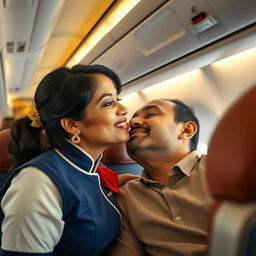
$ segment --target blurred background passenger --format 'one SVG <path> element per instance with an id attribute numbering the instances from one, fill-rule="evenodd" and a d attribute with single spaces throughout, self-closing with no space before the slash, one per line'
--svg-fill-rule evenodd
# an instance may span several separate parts
<path id="1" fill-rule="evenodd" d="M 3 130 L 11 128 L 12 125 L 15 120 L 13 117 L 4 117 L 2 121 L 0 130 Z"/>
<path id="2" fill-rule="evenodd" d="M 40 83 L 35 93 L 33 109 L 28 116 L 18 120 L 12 125 L 10 151 L 15 167 L 1 191 L 1 210 L 0 219 L 2 233 L 0 255 L 32 255 L 63 256 L 106 255 L 108 247 L 112 245 L 119 236 L 121 225 L 121 217 L 116 205 L 114 192 L 117 192 L 117 186 L 118 178 L 117 174 L 106 168 L 98 169 L 98 164 L 101 160 L 102 152 L 111 145 L 127 141 L 129 137 L 128 130 L 129 126 L 126 117 L 127 109 L 119 103 L 118 95 L 121 89 L 121 84 L 119 78 L 112 70 L 100 65 L 94 65 L 88 66 L 78 65 L 71 68 L 60 68 L 46 75 Z M 46 151 L 42 139 L 46 136 L 50 147 Z"/>

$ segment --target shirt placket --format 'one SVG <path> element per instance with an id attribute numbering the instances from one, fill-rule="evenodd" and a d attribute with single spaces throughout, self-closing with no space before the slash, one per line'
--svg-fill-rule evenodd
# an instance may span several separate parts
<path id="1" fill-rule="evenodd" d="M 181 224 L 186 224 L 185 221 L 182 209 L 178 203 L 175 197 L 174 189 L 175 185 L 178 180 L 180 176 L 180 175 L 178 172 L 174 175 L 170 176 L 169 181 L 169 183 L 164 187 L 162 191 L 170 210 L 174 223 Z"/>

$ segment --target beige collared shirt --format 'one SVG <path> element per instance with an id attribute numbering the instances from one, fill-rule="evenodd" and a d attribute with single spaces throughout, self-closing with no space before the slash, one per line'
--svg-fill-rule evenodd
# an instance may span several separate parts
<path id="1" fill-rule="evenodd" d="M 130 256 L 150 255 L 154 256 L 187 255 L 203 255 L 206 245 L 208 212 L 212 202 L 212 198 L 209 193 L 206 183 L 205 174 L 205 156 L 199 157 L 196 151 L 193 151 L 175 165 L 169 172 L 169 181 L 167 185 L 163 185 L 151 179 L 144 171 L 139 179 L 133 180 L 126 183 L 120 190 L 120 194 L 117 199 L 122 213 L 123 220 L 121 236 L 112 251 L 112 256 Z"/>

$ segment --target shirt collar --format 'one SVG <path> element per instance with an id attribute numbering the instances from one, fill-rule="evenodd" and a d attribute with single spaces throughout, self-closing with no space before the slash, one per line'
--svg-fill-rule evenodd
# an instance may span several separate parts
<path id="1" fill-rule="evenodd" d="M 78 169 L 83 169 L 81 170 L 88 173 L 92 173 L 96 172 L 97 167 L 102 157 L 102 153 L 100 156 L 96 161 L 90 156 L 91 155 L 77 145 L 68 140 L 68 144 L 67 144 L 63 147 L 60 149 L 55 149 L 55 150 L 62 158 L 68 162 L 73 166 Z"/>
<path id="2" fill-rule="evenodd" d="M 191 172 L 193 168 L 197 162 L 199 158 L 198 154 L 196 150 L 195 150 L 191 152 L 174 165 L 172 169 L 175 167 L 178 167 L 186 176 L 190 176 Z"/>
<path id="3" fill-rule="evenodd" d="M 190 176 L 191 172 L 193 168 L 197 162 L 199 158 L 198 153 L 195 149 L 194 151 L 190 152 L 188 155 L 183 158 L 172 167 L 169 172 L 169 176 L 172 171 L 173 170 L 178 168 L 180 170 L 187 176 Z M 158 183 L 158 181 L 152 180 L 152 179 L 146 172 L 144 168 L 140 176 L 140 181 L 145 184 L 148 183 Z"/>

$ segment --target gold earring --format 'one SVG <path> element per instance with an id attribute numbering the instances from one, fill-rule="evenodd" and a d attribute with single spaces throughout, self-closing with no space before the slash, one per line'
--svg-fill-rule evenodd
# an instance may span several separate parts
<path id="1" fill-rule="evenodd" d="M 79 137 L 80 132 L 79 129 L 76 129 L 74 132 L 72 137 L 71 138 L 72 143 L 77 144 L 80 142 L 80 135 Z"/>

